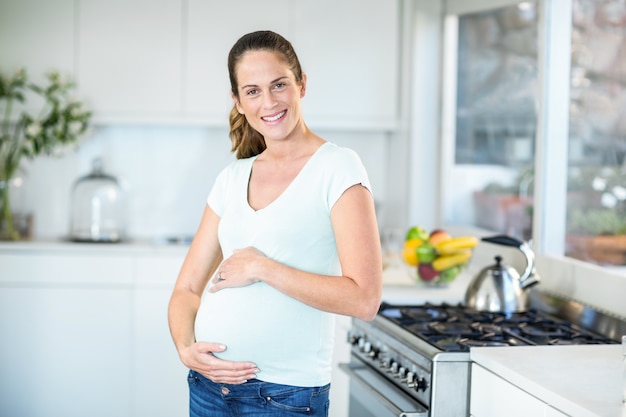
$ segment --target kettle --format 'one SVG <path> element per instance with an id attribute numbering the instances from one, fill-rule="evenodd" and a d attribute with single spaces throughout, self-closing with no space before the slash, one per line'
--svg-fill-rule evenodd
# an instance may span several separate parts
<path id="1" fill-rule="evenodd" d="M 481 311 L 498 312 L 508 314 L 528 310 L 529 296 L 527 289 L 538 283 L 540 279 L 535 270 L 534 261 L 534 253 L 526 243 L 508 235 L 497 235 L 490 237 L 483 237 L 482 241 L 519 248 L 525 256 L 526 262 L 526 267 L 521 277 L 517 271 L 512 267 L 502 264 L 502 259 L 500 255 L 495 256 L 495 264 L 483 268 L 471 281 L 466 291 L 465 302 L 468 307 Z"/>

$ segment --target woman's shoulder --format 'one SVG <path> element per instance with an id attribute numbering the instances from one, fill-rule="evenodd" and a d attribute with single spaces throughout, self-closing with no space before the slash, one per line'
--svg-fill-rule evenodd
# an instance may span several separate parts
<path id="1" fill-rule="evenodd" d="M 249 175 L 252 163 L 256 156 L 255 157 L 239 159 L 235 159 L 230 162 L 222 168 L 217 177 L 223 181 L 229 181 L 237 178 L 242 176 L 247 178 Z"/>
<path id="2" fill-rule="evenodd" d="M 340 146 L 332 142 L 326 141 L 320 148 L 321 153 L 323 157 L 327 160 L 337 161 L 341 161 L 360 160 L 359 156 L 353 149 L 346 147 Z"/>

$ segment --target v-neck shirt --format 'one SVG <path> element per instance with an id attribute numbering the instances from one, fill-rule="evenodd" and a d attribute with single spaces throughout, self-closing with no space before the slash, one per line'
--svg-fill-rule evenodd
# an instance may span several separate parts
<path id="1" fill-rule="evenodd" d="M 228 165 L 218 176 L 207 200 L 210 207 L 220 218 L 218 237 L 225 260 L 237 249 L 253 246 L 272 259 L 300 270 L 332 276 L 341 276 L 341 269 L 331 219 L 331 209 L 347 189 L 356 184 L 361 184 L 371 191 L 368 175 L 358 155 L 350 149 L 326 141 L 314 153 L 291 182 L 275 200 L 259 210 L 253 210 L 248 201 L 248 185 L 255 157 L 237 160 Z M 334 315 L 315 309 L 280 292 L 263 282 L 244 287 L 224 289 L 215 293 L 205 292 L 197 315 L 195 328 L 197 341 L 221 342 L 229 346 L 225 352 L 216 354 L 220 358 L 236 361 L 254 361 L 259 368 L 258 378 L 269 382 L 300 386 L 321 386 L 330 382 L 334 329 Z"/>

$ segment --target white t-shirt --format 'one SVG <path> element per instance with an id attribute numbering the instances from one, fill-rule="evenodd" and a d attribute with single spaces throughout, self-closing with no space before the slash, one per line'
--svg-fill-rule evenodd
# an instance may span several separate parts
<path id="1" fill-rule="evenodd" d="M 346 190 L 356 184 L 361 184 L 371 190 L 367 173 L 355 151 L 326 142 L 311 157 L 293 181 L 278 198 L 266 207 L 256 211 L 247 202 L 247 187 L 255 157 L 234 161 L 219 174 L 208 198 L 208 204 L 220 218 L 218 235 L 225 260 L 236 249 L 253 246 L 274 260 L 301 270 L 333 276 L 342 275 L 330 215 L 332 207 Z M 227 351 L 215 355 L 221 358 L 234 361 L 252 361 L 260 368 L 257 379 L 275 383 L 299 386 L 321 386 L 330 382 L 334 332 L 334 315 L 315 309 L 281 293 L 263 282 L 244 287 L 224 289 L 215 293 L 205 292 L 196 318 L 195 335 L 197 341 L 218 342 L 227 345 Z"/>

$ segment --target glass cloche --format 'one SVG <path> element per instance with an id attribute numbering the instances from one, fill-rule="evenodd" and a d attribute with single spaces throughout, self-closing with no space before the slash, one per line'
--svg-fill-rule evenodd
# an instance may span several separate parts
<path id="1" fill-rule="evenodd" d="M 126 216 L 126 198 L 125 193 L 119 181 L 114 177 L 105 173 L 103 169 L 103 163 L 101 158 L 95 158 L 92 163 L 92 172 L 78 179 L 73 186 L 71 206 L 70 233 L 70 240 L 81 242 L 120 242 L 125 238 Z"/>

